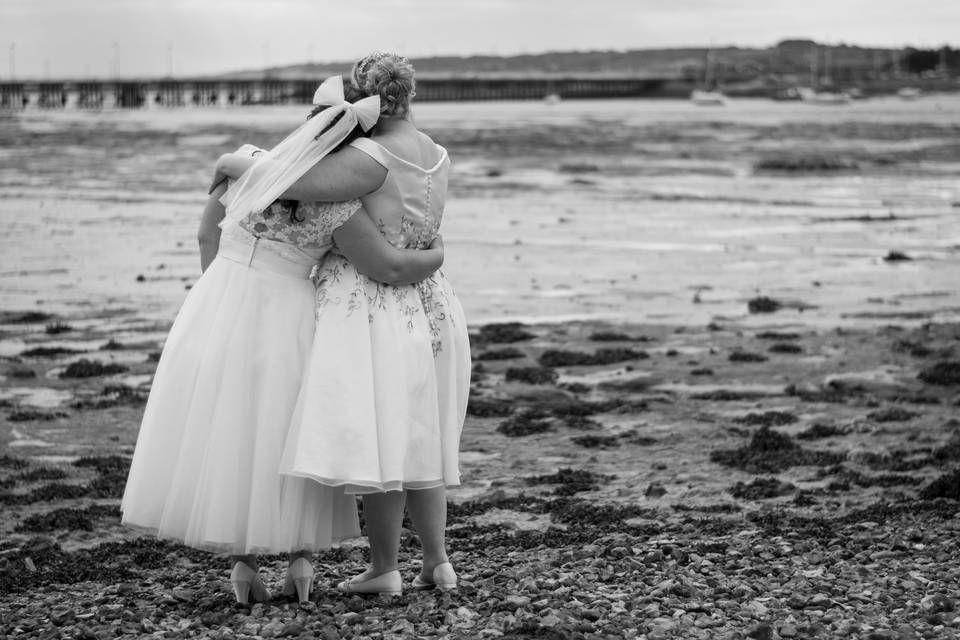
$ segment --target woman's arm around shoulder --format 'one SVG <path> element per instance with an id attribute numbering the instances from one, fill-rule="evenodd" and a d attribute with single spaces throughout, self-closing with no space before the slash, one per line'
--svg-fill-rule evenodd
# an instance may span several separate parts
<path id="1" fill-rule="evenodd" d="M 364 152 L 352 147 L 347 147 L 325 157 L 315 164 L 288 189 L 283 193 L 282 198 L 303 201 L 343 201 L 362 197 L 378 189 L 384 183 L 388 169 Z"/>
<path id="2" fill-rule="evenodd" d="M 358 272 L 374 280 L 393 285 L 404 285 L 418 282 L 428 277 L 443 265 L 444 254 L 443 243 L 438 235 L 429 248 L 422 250 L 396 248 L 385 239 L 367 213 L 361 208 L 333 233 L 338 251 L 351 262 Z"/>
<path id="3" fill-rule="evenodd" d="M 343 201 L 361 197 L 374 191 L 381 186 L 387 175 L 387 169 L 364 152 L 350 147 L 347 147 L 323 158 L 315 164 L 280 196 L 281 199 L 304 201 Z M 228 153 L 221 155 L 216 164 L 216 172 L 236 180 L 254 164 L 256 158 L 238 153 Z"/>
<path id="4" fill-rule="evenodd" d="M 223 180 L 213 188 L 209 194 L 208 199 L 203 211 L 197 235 L 200 253 L 201 271 L 205 271 L 218 253 L 221 229 L 218 224 L 224 219 L 225 209 L 219 198 L 225 193 L 227 186 L 227 181 Z"/>

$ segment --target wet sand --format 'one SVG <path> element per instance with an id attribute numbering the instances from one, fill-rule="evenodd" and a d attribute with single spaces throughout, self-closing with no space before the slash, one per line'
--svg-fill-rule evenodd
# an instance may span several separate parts
<path id="1" fill-rule="evenodd" d="M 450 493 L 450 548 L 463 581 L 458 594 L 408 593 L 394 602 L 336 595 L 329 586 L 363 567 L 363 541 L 319 556 L 315 602 L 302 608 L 281 598 L 249 609 L 233 606 L 223 559 L 139 536 L 119 526 L 118 504 L 149 385 L 171 316 L 197 271 L 192 236 L 206 160 L 244 137 L 280 131 L 293 113 L 267 112 L 204 124 L 188 119 L 188 134 L 170 134 L 143 114 L 120 114 L 105 126 L 99 160 L 109 175 L 64 157 L 44 168 L 24 166 L 27 143 L 48 150 L 64 144 L 83 156 L 90 122 L 38 118 L 17 124 L 19 146 L 4 150 L 0 214 L 5 224 L 0 323 L 0 592 L 0 637 L 386 637 L 629 638 L 950 637 L 958 632 L 960 497 L 960 327 L 956 315 L 958 128 L 930 103 L 923 118 L 905 116 L 899 104 L 873 106 L 860 125 L 842 124 L 824 110 L 805 114 L 761 111 L 705 116 L 656 111 L 660 126 L 624 117 L 620 103 L 585 118 L 582 112 L 513 109 L 516 125 L 480 128 L 440 112 L 422 115 L 461 161 L 446 223 L 448 269 L 472 319 L 473 395 L 461 447 L 464 484 Z M 176 170 L 153 177 L 105 152 L 114 144 L 134 141 Z M 405 531 L 401 561 L 405 580 L 416 571 L 417 539 Z M 769 173 L 754 168 L 772 148 L 796 169 Z M 283 558 L 265 558 L 263 574 L 273 588 L 283 579 Z M 120 191 L 110 188 L 120 174 L 130 179 Z M 582 144 L 600 138 L 612 151 Z M 824 168 L 839 159 L 856 167 Z M 77 180 L 62 183 L 71 166 Z"/>

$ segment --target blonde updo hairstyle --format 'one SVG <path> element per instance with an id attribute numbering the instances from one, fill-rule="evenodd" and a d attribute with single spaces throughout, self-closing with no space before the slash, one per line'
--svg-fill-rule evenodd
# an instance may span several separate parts
<path id="1" fill-rule="evenodd" d="M 381 102 L 381 115 L 385 117 L 406 117 L 409 112 L 411 99 L 415 96 L 415 87 L 414 68 L 407 58 L 394 53 L 375 52 L 363 58 L 354 65 L 351 76 L 355 86 L 367 96 L 379 95 Z"/>

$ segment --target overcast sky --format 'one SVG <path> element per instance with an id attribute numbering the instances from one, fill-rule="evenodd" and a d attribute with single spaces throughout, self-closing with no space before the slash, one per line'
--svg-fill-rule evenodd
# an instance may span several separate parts
<path id="1" fill-rule="evenodd" d="M 583 0 L 241 0 L 0 0 L 0 79 L 21 78 L 92 77 L 200 74 L 306 62 L 351 60 L 373 49 L 394 50 L 409 56 L 536 53 L 551 50 L 628 49 L 656 47 L 725 45 L 768 46 L 788 37 L 810 37 L 820 41 L 896 47 L 909 44 L 930 47 L 946 44 L 960 45 L 960 0 Z"/>

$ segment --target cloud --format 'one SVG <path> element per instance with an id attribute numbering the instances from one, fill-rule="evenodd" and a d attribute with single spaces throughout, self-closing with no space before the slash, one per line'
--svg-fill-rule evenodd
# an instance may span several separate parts
<path id="1" fill-rule="evenodd" d="M 395 50 L 413 56 L 489 53 L 494 54 L 533 53 L 548 50 L 620 49 L 653 47 L 725 45 L 768 46 L 786 37 L 812 37 L 816 39 L 893 46 L 912 43 L 934 46 L 950 40 L 960 19 L 960 2 L 913 0 L 908 10 L 900 0 L 739 0 L 589 0 L 281 0 L 0 0 L 0 43 L 16 43 L 16 62 L 20 76 L 41 74 L 46 59 L 51 75 L 110 75 L 116 63 L 123 74 L 158 74 L 166 72 L 172 46 L 174 71 L 179 74 L 206 73 L 309 61 L 339 61 L 353 59 L 373 49 Z M 0 48 L 0 70 L 7 68 L 7 45 Z M 114 42 L 120 61 L 114 63 Z"/>

